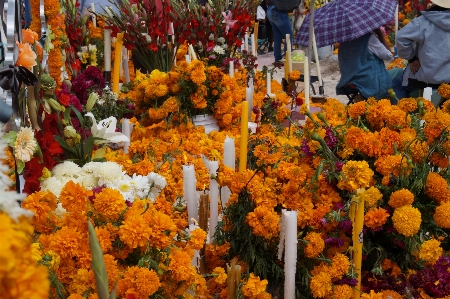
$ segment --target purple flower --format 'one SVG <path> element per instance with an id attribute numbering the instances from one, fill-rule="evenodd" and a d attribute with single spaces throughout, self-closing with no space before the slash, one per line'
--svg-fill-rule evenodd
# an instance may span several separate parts
<path id="1" fill-rule="evenodd" d="M 340 210 L 344 208 L 345 204 L 342 202 L 336 202 L 335 204 L 334 202 L 333 209 L 336 210 Z"/>
<path id="2" fill-rule="evenodd" d="M 324 139 L 328 147 L 333 150 L 335 147 L 338 141 L 336 137 L 331 129 L 332 128 L 326 127 L 326 132 L 325 137 Z"/>
<path id="3" fill-rule="evenodd" d="M 325 244 L 330 247 L 335 247 L 339 248 L 343 246 L 344 244 L 344 240 L 340 238 L 329 238 L 325 239 Z"/>
<path id="4" fill-rule="evenodd" d="M 339 228 L 345 232 L 347 233 L 351 233 L 352 229 L 352 224 L 351 220 L 344 220 L 339 223 Z"/>
<path id="5" fill-rule="evenodd" d="M 346 284 L 353 287 L 357 285 L 358 284 L 358 280 L 355 278 L 349 278 L 345 277 L 335 282 L 335 284 L 339 285 L 343 285 Z"/>
<path id="6" fill-rule="evenodd" d="M 341 171 L 343 167 L 344 163 L 343 161 L 339 161 L 335 162 L 335 169 L 336 167 L 335 172 L 337 173 Z"/>
<path id="7" fill-rule="evenodd" d="M 305 139 L 303 139 L 301 149 L 305 155 L 309 156 L 313 156 L 313 152 L 312 154 L 308 145 L 308 141 Z"/>

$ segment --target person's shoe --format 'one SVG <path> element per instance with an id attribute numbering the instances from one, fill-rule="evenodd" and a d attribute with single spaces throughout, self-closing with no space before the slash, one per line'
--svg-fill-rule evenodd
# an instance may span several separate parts
<path id="1" fill-rule="evenodd" d="M 273 52 L 273 47 L 269 47 L 268 50 L 268 52 Z"/>

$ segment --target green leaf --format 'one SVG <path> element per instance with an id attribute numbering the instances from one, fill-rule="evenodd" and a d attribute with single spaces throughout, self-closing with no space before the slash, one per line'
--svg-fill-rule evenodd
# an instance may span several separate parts
<path id="1" fill-rule="evenodd" d="M 3 140 L 8 143 L 11 147 L 13 147 L 16 140 L 17 134 L 18 133 L 14 131 L 10 131 L 2 136 L 2 140 Z"/>
<path id="2" fill-rule="evenodd" d="M 59 143 L 61 147 L 70 152 L 73 156 L 77 156 L 77 154 L 75 150 L 69 146 L 67 144 L 63 138 L 59 136 L 54 136 L 55 140 Z"/>
<path id="3" fill-rule="evenodd" d="M 89 243 L 92 256 L 92 269 L 95 275 L 96 281 L 97 290 L 99 299 L 108 299 L 110 298 L 108 290 L 108 278 L 106 270 L 104 263 L 103 253 L 92 223 L 89 219 L 88 221 Z"/>
<path id="4" fill-rule="evenodd" d="M 25 163 L 21 160 L 17 159 L 16 162 L 17 167 L 17 171 L 19 174 L 22 173 L 25 166 Z"/>

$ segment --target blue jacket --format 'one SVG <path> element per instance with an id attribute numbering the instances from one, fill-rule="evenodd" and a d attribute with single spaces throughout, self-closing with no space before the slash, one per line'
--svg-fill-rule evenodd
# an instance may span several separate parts
<path id="1" fill-rule="evenodd" d="M 392 86 L 392 79 L 387 71 L 383 60 L 379 58 L 368 49 L 368 45 L 369 39 L 372 33 L 367 34 L 354 40 L 341 43 L 339 47 L 338 55 L 341 77 L 339 82 L 336 87 L 336 92 L 338 95 L 345 94 L 345 91 L 341 88 L 345 85 L 350 84 L 354 84 L 364 98 L 373 97 L 377 99 L 389 97 L 388 91 Z"/>

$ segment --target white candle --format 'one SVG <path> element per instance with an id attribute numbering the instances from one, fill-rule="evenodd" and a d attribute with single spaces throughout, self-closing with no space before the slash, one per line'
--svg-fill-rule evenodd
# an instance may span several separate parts
<path id="1" fill-rule="evenodd" d="M 395 37 L 394 46 L 396 49 L 397 45 L 397 41 L 396 37 L 397 37 L 399 20 L 398 19 L 398 3 L 396 8 L 395 15 Z"/>
<path id="2" fill-rule="evenodd" d="M 248 32 L 246 32 L 244 38 L 244 48 L 247 52 L 248 50 Z"/>
<path id="3" fill-rule="evenodd" d="M 192 57 L 192 60 L 197 60 L 197 57 L 193 47 L 191 43 L 189 46 L 190 53 Z"/>
<path id="4" fill-rule="evenodd" d="M 210 243 L 214 243 L 214 239 L 213 237 L 215 233 L 218 221 L 218 203 L 219 189 L 217 181 L 214 179 L 210 179 L 210 221 L 209 237 Z M 217 171 L 219 163 L 218 161 L 210 161 L 209 166 L 209 171 L 211 176 L 217 176 Z"/>
<path id="5" fill-rule="evenodd" d="M 267 94 L 270 95 L 271 93 L 271 74 L 269 71 L 267 74 Z"/>
<path id="6" fill-rule="evenodd" d="M 199 250 L 194 250 L 194 256 L 192 260 L 191 265 L 196 267 L 197 269 L 197 271 L 200 267 L 200 255 Z M 189 232 L 192 233 L 196 228 L 197 230 L 198 226 L 194 224 L 189 224 Z"/>
<path id="7" fill-rule="evenodd" d="M 224 142 L 224 164 L 229 167 L 231 167 L 234 171 L 235 167 L 235 144 L 234 139 L 227 136 Z M 231 194 L 231 193 L 230 189 L 226 186 L 221 188 L 221 198 L 222 206 L 226 206 L 228 201 Z"/>
<path id="8" fill-rule="evenodd" d="M 104 29 L 104 71 L 111 71 L 111 29 Z"/>
<path id="9" fill-rule="evenodd" d="M 194 165 L 183 165 L 183 183 L 184 199 L 186 200 L 188 211 L 188 215 L 189 219 L 195 218 L 194 219 L 198 220 L 198 203 L 196 191 L 196 181 Z"/>
<path id="10" fill-rule="evenodd" d="M 308 112 L 310 109 L 310 101 L 309 97 L 310 93 L 309 94 L 310 83 L 309 70 L 308 65 L 309 57 L 305 55 L 304 66 L 304 89 L 305 101 L 307 108 Z"/>
<path id="11" fill-rule="evenodd" d="M 191 58 L 189 54 L 186 54 L 185 57 L 186 62 L 189 63 L 191 62 Z"/>
<path id="12" fill-rule="evenodd" d="M 431 87 L 428 87 L 424 88 L 423 94 L 423 98 L 427 100 L 430 100 L 431 101 L 432 92 L 432 88 Z"/>
<path id="13" fill-rule="evenodd" d="M 283 219 L 283 223 L 285 227 L 285 258 L 284 269 L 285 275 L 284 294 L 284 298 L 295 298 L 295 278 L 297 259 L 297 211 L 288 211 L 283 209 L 282 214 Z"/>
<path id="14" fill-rule="evenodd" d="M 234 62 L 232 59 L 229 63 L 229 76 L 233 78 L 234 76 Z"/>
<path id="15" fill-rule="evenodd" d="M 94 14 L 92 14 L 92 18 L 93 26 L 96 27 L 97 27 L 96 19 L 96 15 Z M 94 3 L 91 3 L 90 7 L 91 11 L 95 13 L 95 7 Z"/>
<path id="16" fill-rule="evenodd" d="M 131 82 L 130 81 L 129 67 L 128 64 L 129 60 L 128 55 L 128 51 L 124 45 L 122 50 L 123 56 L 123 69 L 125 77 L 126 84 L 127 83 Z"/>
<path id="17" fill-rule="evenodd" d="M 248 118 L 251 122 L 251 118 L 253 106 L 252 102 L 253 100 L 253 88 L 251 87 L 247 87 L 246 90 L 246 101 L 248 101 L 249 108 L 248 111 Z M 250 79 L 251 81 L 253 80 L 251 79 Z"/>
<path id="18" fill-rule="evenodd" d="M 123 151 L 124 153 L 128 153 L 128 148 L 130 144 L 131 138 L 130 138 L 131 136 L 129 119 L 125 118 L 123 118 L 122 121 L 122 133 L 129 138 L 130 141 L 125 141 L 123 142 L 124 146 Z"/>
<path id="19" fill-rule="evenodd" d="M 252 48 L 252 55 L 255 56 L 256 56 L 256 45 L 254 37 L 254 34 L 251 34 Z"/>
<path id="20" fill-rule="evenodd" d="M 241 49 L 241 53 L 243 53 L 245 49 L 245 42 L 246 41 L 242 40 Z"/>
<path id="21" fill-rule="evenodd" d="M 288 73 L 290 74 L 292 71 L 292 62 L 291 47 L 291 43 L 290 34 L 286 34 L 286 43 L 287 47 L 286 52 L 286 59 L 287 59 L 289 63 L 288 64 Z"/>

